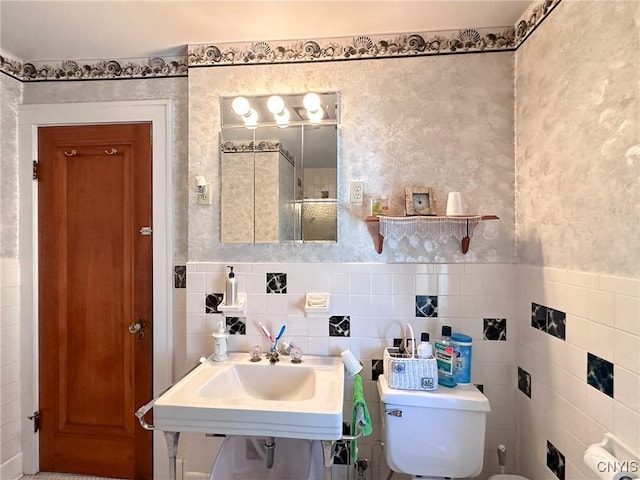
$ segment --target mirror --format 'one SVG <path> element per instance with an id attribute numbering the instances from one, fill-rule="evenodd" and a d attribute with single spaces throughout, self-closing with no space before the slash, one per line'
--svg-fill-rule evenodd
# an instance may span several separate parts
<path id="1" fill-rule="evenodd" d="M 221 161 L 221 242 L 228 243 L 337 242 L 337 177 L 339 96 L 337 92 L 316 94 L 299 94 L 228 97 L 221 98 L 222 123 L 220 156 Z"/>

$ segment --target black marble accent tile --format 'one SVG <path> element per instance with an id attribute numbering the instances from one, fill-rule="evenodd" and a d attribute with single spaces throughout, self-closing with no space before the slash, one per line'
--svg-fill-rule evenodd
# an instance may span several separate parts
<path id="1" fill-rule="evenodd" d="M 349 465 L 351 457 L 350 452 L 350 442 L 339 440 L 336 443 L 334 453 L 334 464 L 339 465 Z M 343 426 L 342 430 L 344 435 L 350 435 L 350 422 L 343 422 Z"/>
<path id="2" fill-rule="evenodd" d="M 329 316 L 329 336 L 348 337 L 350 336 L 350 316 Z"/>
<path id="3" fill-rule="evenodd" d="M 565 340 L 566 334 L 566 315 L 564 312 L 552 309 L 553 308 L 547 308 L 547 333 L 548 333 L 560 339 Z"/>
<path id="4" fill-rule="evenodd" d="M 522 368 L 518 366 L 518 389 L 520 390 L 530 398 L 531 398 L 531 375 Z"/>
<path id="5" fill-rule="evenodd" d="M 186 288 L 186 266 L 182 265 L 174 265 L 174 288 Z"/>
<path id="6" fill-rule="evenodd" d="M 225 320 L 226 324 L 229 334 L 246 335 L 246 323 L 244 318 L 236 317 L 226 317 Z"/>
<path id="7" fill-rule="evenodd" d="M 415 317 L 438 317 L 438 296 L 416 295 L 415 300 Z"/>
<path id="8" fill-rule="evenodd" d="M 221 293 L 206 294 L 205 305 L 205 313 L 207 314 L 218 313 L 222 313 L 218 310 L 218 306 L 223 302 L 223 294 Z"/>
<path id="9" fill-rule="evenodd" d="M 483 336 L 484 340 L 501 341 L 507 341 L 507 318 L 483 318 Z"/>
<path id="10" fill-rule="evenodd" d="M 266 273 L 266 294 L 287 294 L 287 273 Z"/>
<path id="11" fill-rule="evenodd" d="M 547 441 L 547 466 L 554 474 L 559 480 L 565 480 L 565 457 L 551 442 Z"/>
<path id="12" fill-rule="evenodd" d="M 381 359 L 372 359 L 371 364 L 371 373 L 372 379 L 373 381 L 377 381 L 379 376 L 384 373 L 383 368 L 383 360 Z"/>
<path id="13" fill-rule="evenodd" d="M 481 392 L 484 393 L 484 385 L 482 384 L 475 384 L 476 388 Z"/>
<path id="14" fill-rule="evenodd" d="M 531 326 L 535 328 L 547 332 L 547 307 L 533 303 L 532 302 L 531 319 Z"/>
<path id="15" fill-rule="evenodd" d="M 614 398 L 614 364 L 591 353 L 588 353 L 587 360 L 587 383 L 612 398 Z"/>
<path id="16" fill-rule="evenodd" d="M 403 343 L 403 338 L 394 338 L 393 341 L 393 347 L 399 348 Z"/>

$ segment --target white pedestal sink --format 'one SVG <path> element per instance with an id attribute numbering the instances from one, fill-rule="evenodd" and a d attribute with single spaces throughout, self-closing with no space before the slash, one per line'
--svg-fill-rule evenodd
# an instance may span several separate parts
<path id="1" fill-rule="evenodd" d="M 301 364 L 292 364 L 289 357 L 283 356 L 279 362 L 271 364 L 263 358 L 260 362 L 251 363 L 248 353 L 231 353 L 225 362 L 214 362 L 210 359 L 200 365 L 156 400 L 153 407 L 155 428 L 168 432 L 193 432 L 322 440 L 339 440 L 342 436 L 342 418 L 344 386 L 344 369 L 340 357 L 305 356 Z"/>

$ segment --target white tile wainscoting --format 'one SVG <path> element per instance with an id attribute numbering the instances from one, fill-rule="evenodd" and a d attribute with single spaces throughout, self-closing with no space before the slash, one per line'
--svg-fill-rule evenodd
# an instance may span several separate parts
<path id="1" fill-rule="evenodd" d="M 438 337 L 442 325 L 451 325 L 454 331 L 465 333 L 473 337 L 473 357 L 472 382 L 481 386 L 493 408 L 488 418 L 485 469 L 486 475 L 497 471 L 496 447 L 503 442 L 513 454 L 509 458 L 509 467 L 514 470 L 516 442 L 515 427 L 517 370 L 515 356 L 515 310 L 516 266 L 509 264 L 401 264 L 357 263 L 187 263 L 185 290 L 176 290 L 176 305 L 186 305 L 185 336 L 176 348 L 177 359 L 184 351 L 185 365 L 193 364 L 198 357 L 212 353 L 211 333 L 223 315 L 214 311 L 224 289 L 226 265 L 234 264 L 239 291 L 247 293 L 247 319 L 226 319 L 234 334 L 230 335 L 230 350 L 247 351 L 254 344 L 267 345 L 256 324 L 261 321 L 274 331 L 284 324 L 287 328 L 285 338 L 309 354 L 336 355 L 349 348 L 362 363 L 366 398 L 374 423 L 374 433 L 359 444 L 363 456 L 370 457 L 373 446 L 374 464 L 369 471 L 380 471 L 383 479 L 387 474 L 386 465 L 375 465 L 383 459 L 374 443 L 382 439 L 378 397 L 375 380 L 380 371 L 383 349 L 402 336 L 403 325 L 410 323 L 417 337 L 423 331 L 428 331 L 433 339 Z M 185 436 L 182 452 L 185 472 L 208 471 L 215 454 L 217 439 Z M 304 306 L 305 293 L 330 292 L 330 314 L 305 317 Z M 351 384 L 346 384 L 344 421 L 351 419 Z M 336 466 L 334 478 L 342 478 L 340 469 Z M 268 285 L 277 279 L 278 288 Z M 185 314 L 176 311 L 177 318 Z"/>

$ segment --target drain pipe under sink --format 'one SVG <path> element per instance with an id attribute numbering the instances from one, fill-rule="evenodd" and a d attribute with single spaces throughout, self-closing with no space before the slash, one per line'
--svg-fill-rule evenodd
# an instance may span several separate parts
<path id="1" fill-rule="evenodd" d="M 265 460 L 266 466 L 269 470 L 273 467 L 274 463 L 275 448 L 276 446 L 274 437 L 266 437 L 264 445 L 266 456 Z"/>

